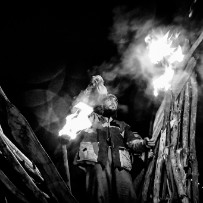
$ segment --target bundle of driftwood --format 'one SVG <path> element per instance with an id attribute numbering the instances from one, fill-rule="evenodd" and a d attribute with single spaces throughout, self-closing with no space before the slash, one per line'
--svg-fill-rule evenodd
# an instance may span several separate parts
<path id="1" fill-rule="evenodd" d="M 52 202 L 50 203 L 59 202 L 77 202 L 73 195 L 72 195 L 69 187 L 62 178 L 50 158 L 41 145 L 24 116 L 19 111 L 8 99 L 0 87 L 0 192 L 0 202 L 4 203 L 15 202 L 41 202 L 45 203 Z"/>
<path id="2" fill-rule="evenodd" d="M 191 48 L 182 65 L 174 78 L 172 89 L 166 93 L 165 97 L 156 115 L 153 128 L 153 139 L 156 139 L 156 145 L 154 151 L 154 156 L 149 163 L 144 177 L 143 188 L 142 186 L 140 202 L 181 202 L 185 203 L 192 202 L 196 203 L 199 202 L 198 179 L 198 165 L 196 156 L 195 139 L 196 122 L 197 102 L 198 97 L 197 84 L 194 69 L 196 62 L 192 56 L 194 51 L 203 40 L 203 31 Z"/>

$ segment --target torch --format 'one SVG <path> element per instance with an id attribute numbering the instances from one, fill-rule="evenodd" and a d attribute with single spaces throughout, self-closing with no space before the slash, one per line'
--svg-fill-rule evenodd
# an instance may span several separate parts
<path id="1" fill-rule="evenodd" d="M 59 135 L 61 138 L 61 142 L 63 157 L 64 166 L 66 174 L 67 180 L 67 184 L 71 190 L 69 167 L 67 147 L 71 140 L 75 139 L 79 132 L 92 126 L 92 124 L 88 117 L 93 111 L 93 107 L 100 104 L 105 96 L 107 95 L 107 89 L 104 85 L 104 81 L 102 77 L 99 75 L 95 75 L 97 76 L 92 76 L 92 78 L 91 82 L 88 86 L 85 91 L 81 92 L 78 96 L 76 100 L 72 110 L 76 110 L 71 114 L 66 117 L 66 122 L 63 128 L 59 131 Z"/>
<path id="2" fill-rule="evenodd" d="M 61 138 L 61 143 L 63 158 L 64 167 L 67 181 L 67 184 L 71 191 L 70 175 L 68 158 L 68 154 L 67 147 L 71 140 L 75 139 L 78 134 L 80 131 L 85 129 L 91 127 L 92 124 L 88 117 L 92 112 L 93 110 L 93 108 L 82 102 L 80 102 L 73 107 L 77 109 L 75 112 L 76 113 L 71 114 L 66 117 L 66 122 L 63 128 L 59 131 L 59 135 Z"/>

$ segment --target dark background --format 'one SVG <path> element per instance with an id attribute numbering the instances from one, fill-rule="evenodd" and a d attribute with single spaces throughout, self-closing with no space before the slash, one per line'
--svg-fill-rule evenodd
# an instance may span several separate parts
<path id="1" fill-rule="evenodd" d="M 111 32 L 114 21 L 114 12 L 115 8 L 122 7 L 128 12 L 134 9 L 140 9 L 144 14 L 149 13 L 166 23 L 170 24 L 175 16 L 179 15 L 185 18 L 188 18 L 190 7 L 194 10 L 191 20 L 200 23 L 203 18 L 200 0 L 196 2 L 187 0 L 171 0 L 163 1 L 159 0 L 145 1 L 118 1 L 100 1 L 88 2 L 80 1 L 60 3 L 35 4 L 37 3 L 3 5 L 1 9 L 3 17 L 2 29 L 1 46 L 2 63 L 0 71 L 0 84 L 6 94 L 10 100 L 21 112 L 26 118 L 35 131 L 37 136 L 48 153 L 53 157 L 55 152 L 57 139 L 57 133 L 63 123 L 65 117 L 69 112 L 70 105 L 74 97 L 78 95 L 80 91 L 86 88 L 90 80 L 91 74 L 94 67 L 118 57 L 118 52 L 117 47 L 109 37 Z M 136 85 L 128 85 L 125 93 L 119 96 L 120 104 L 131 110 L 119 112 L 118 117 L 133 126 L 133 129 L 137 131 L 144 137 L 149 135 L 150 124 L 157 107 L 157 103 L 144 96 L 142 87 L 140 88 Z M 200 158 L 202 155 L 201 148 L 203 147 L 202 128 L 202 97 L 200 94 L 198 107 L 197 126 L 197 151 L 200 175 L 199 180 L 203 187 L 203 179 L 201 173 L 203 169 L 203 163 Z M 136 103 L 136 107 L 132 104 Z"/>

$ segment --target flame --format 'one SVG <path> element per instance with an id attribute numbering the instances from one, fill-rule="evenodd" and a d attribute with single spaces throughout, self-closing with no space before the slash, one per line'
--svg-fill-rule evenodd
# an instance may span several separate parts
<path id="1" fill-rule="evenodd" d="M 93 111 L 93 108 L 82 102 L 79 102 L 78 104 L 74 106 L 74 107 L 78 109 L 75 113 L 72 114 L 67 116 L 66 119 L 66 123 L 63 128 L 59 131 L 59 136 L 64 135 L 66 135 L 70 137 L 70 139 L 74 139 L 80 131 L 85 129 L 91 127 L 92 124 L 88 117 Z"/>
<path id="2" fill-rule="evenodd" d="M 174 47 L 174 42 L 177 42 L 180 33 L 176 33 L 172 35 L 172 33 L 169 37 L 169 31 L 165 34 L 162 33 L 164 32 L 150 34 L 146 36 L 145 41 L 147 43 L 147 47 L 148 55 L 152 63 L 156 65 L 156 64 L 161 63 L 164 69 L 164 73 L 160 76 L 153 79 L 152 83 L 154 90 L 154 95 L 156 96 L 158 95 L 158 91 L 161 90 L 167 91 L 171 86 L 171 82 L 174 75 L 176 62 L 182 62 L 184 58 L 184 53 L 183 55 L 182 49 L 180 45 Z"/>
<path id="3" fill-rule="evenodd" d="M 152 63 L 155 64 L 163 60 L 163 58 L 170 55 L 173 50 L 171 47 L 171 41 L 168 41 L 168 37 L 169 33 L 168 31 L 165 35 L 159 34 L 153 38 L 149 35 L 145 38 L 145 40 L 148 44 L 148 49 L 149 57 Z"/>
<path id="4" fill-rule="evenodd" d="M 158 96 L 158 94 L 159 90 L 163 90 L 166 91 L 170 89 L 171 85 L 170 83 L 173 77 L 174 73 L 174 69 L 173 69 L 170 67 L 166 67 L 164 74 L 157 78 L 153 80 L 152 85 L 153 83 L 154 91 L 154 96 Z"/>

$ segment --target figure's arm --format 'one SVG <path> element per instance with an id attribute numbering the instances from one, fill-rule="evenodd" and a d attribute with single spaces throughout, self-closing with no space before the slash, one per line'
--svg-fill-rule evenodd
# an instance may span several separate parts
<path id="1" fill-rule="evenodd" d="M 147 150 L 146 141 L 145 139 L 142 139 L 140 135 L 134 132 L 132 132 L 131 138 L 132 136 L 131 141 L 130 139 L 127 143 L 127 146 L 135 152 L 140 153 L 141 153 Z"/>
<path id="2" fill-rule="evenodd" d="M 133 132 L 130 130 L 130 126 L 126 126 L 125 135 L 127 142 L 126 142 L 128 147 L 134 151 L 135 152 L 140 153 L 146 151 L 151 148 L 154 147 L 155 143 L 155 141 L 151 140 L 147 137 L 143 139 L 142 138 L 137 132 Z"/>

